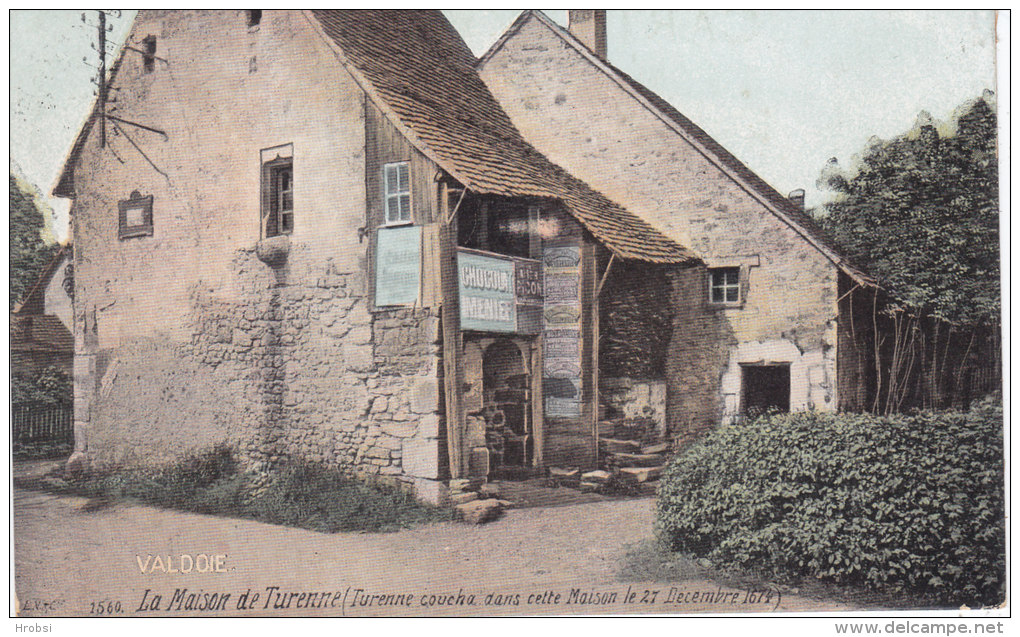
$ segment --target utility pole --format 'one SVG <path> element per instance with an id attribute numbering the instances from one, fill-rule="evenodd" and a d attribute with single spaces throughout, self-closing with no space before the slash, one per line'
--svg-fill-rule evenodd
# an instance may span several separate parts
<path id="1" fill-rule="evenodd" d="M 99 56 L 98 96 L 99 106 L 100 134 L 100 146 L 105 148 L 106 142 L 106 62 L 105 58 L 106 42 L 106 15 L 103 10 L 99 10 L 98 38 L 99 42 L 98 50 Z"/>
<path id="2" fill-rule="evenodd" d="M 107 144 L 107 119 L 117 131 L 123 133 L 119 124 L 129 125 L 140 129 L 161 135 L 165 139 L 169 138 L 165 131 L 111 115 L 108 110 L 116 111 L 116 108 L 108 109 L 109 93 L 111 89 L 106 69 L 107 39 L 107 32 L 112 30 L 112 25 L 107 25 L 107 12 L 115 18 L 121 18 L 121 10 L 97 10 L 98 18 L 98 44 L 96 48 L 99 58 L 98 73 L 95 81 L 98 88 L 96 104 L 94 114 L 98 119 L 100 142 L 101 147 L 105 148 Z M 154 51 L 143 51 L 124 43 L 123 50 L 141 54 L 169 65 L 169 60 L 154 55 Z M 146 159 L 151 164 L 151 160 L 146 156 L 132 139 L 125 134 L 128 140 Z M 94 26 L 86 21 L 86 14 L 84 11 L 81 15 L 82 22 L 88 26 Z M 83 58 L 83 62 L 87 62 L 87 58 Z"/>

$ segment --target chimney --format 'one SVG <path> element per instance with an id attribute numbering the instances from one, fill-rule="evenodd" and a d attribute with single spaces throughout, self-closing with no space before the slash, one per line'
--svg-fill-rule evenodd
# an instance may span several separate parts
<path id="1" fill-rule="evenodd" d="M 606 10 L 592 10 L 568 10 L 568 31 L 597 56 L 604 61 L 607 57 Z"/>
<path id="2" fill-rule="evenodd" d="M 791 202 L 797 206 L 801 210 L 805 210 L 805 196 L 806 194 L 804 189 L 796 189 L 789 193 L 788 198 Z"/>

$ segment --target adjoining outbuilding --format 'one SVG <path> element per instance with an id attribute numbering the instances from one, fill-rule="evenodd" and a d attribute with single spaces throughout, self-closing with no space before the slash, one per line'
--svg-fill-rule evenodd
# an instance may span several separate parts
<path id="1" fill-rule="evenodd" d="M 870 302 L 876 282 L 847 260 L 805 211 L 802 189 L 783 197 L 671 104 L 609 62 L 605 10 L 570 10 L 568 30 L 561 27 L 539 11 L 524 11 L 479 60 L 479 74 L 525 138 L 547 157 L 698 255 L 699 265 L 676 272 L 674 293 L 682 300 L 674 305 L 664 370 L 656 375 L 666 388 L 666 418 L 674 435 L 690 435 L 761 410 L 861 409 L 869 384 L 867 324 L 871 306 L 860 308 L 856 327 L 851 318 L 851 305 Z M 603 388 L 617 387 L 618 379 L 603 379 Z M 622 378 L 624 388 L 634 384 Z"/>

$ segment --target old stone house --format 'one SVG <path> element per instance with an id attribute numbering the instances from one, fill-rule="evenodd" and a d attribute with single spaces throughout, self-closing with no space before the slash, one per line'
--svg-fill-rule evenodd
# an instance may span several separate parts
<path id="1" fill-rule="evenodd" d="M 220 443 L 230 444 L 255 476 L 292 457 L 321 463 L 355 475 L 408 485 L 423 499 L 442 501 L 450 478 L 491 476 L 498 469 L 597 465 L 600 422 L 607 416 L 645 416 L 661 439 L 682 437 L 757 408 L 835 409 L 863 390 L 862 371 L 841 311 L 855 288 L 872 282 L 838 256 L 799 207 L 779 195 L 666 103 L 605 62 L 601 13 L 573 25 L 593 49 L 537 12 L 526 12 L 479 62 L 439 11 L 140 11 L 109 81 L 71 151 L 54 194 L 73 199 L 76 452 L 97 463 L 158 463 Z"/>
<path id="2" fill-rule="evenodd" d="M 668 354 L 640 373 L 647 385 L 665 387 L 669 426 L 675 432 L 698 431 L 758 409 L 805 410 L 860 409 L 868 389 L 864 325 L 853 326 L 850 309 L 874 289 L 874 281 L 847 261 L 803 210 L 803 190 L 784 198 L 673 106 L 607 61 L 606 11 L 571 10 L 566 30 L 538 11 L 524 11 L 479 61 L 479 74 L 524 137 L 542 153 L 698 256 L 699 266 L 676 271 L 674 281 L 680 302 L 675 305 Z M 606 287 L 636 290 L 649 283 L 630 272 L 612 273 Z M 613 294 L 602 303 L 611 310 Z M 862 315 L 870 317 L 870 303 Z"/>
<path id="3" fill-rule="evenodd" d="M 592 466 L 597 455 L 600 293 L 609 269 L 671 271 L 696 263 L 690 250 L 551 162 L 525 141 L 479 77 L 474 56 L 439 11 L 140 11 L 107 85 L 69 155 L 55 194 L 73 199 L 76 452 L 97 463 L 159 463 L 224 441 L 237 449 L 247 468 L 262 476 L 286 458 L 303 458 L 354 474 L 408 484 L 424 499 L 440 501 L 448 478 L 486 475 L 496 466 L 544 467 L 554 463 Z M 663 307 L 682 304 L 667 291 L 658 293 Z"/>

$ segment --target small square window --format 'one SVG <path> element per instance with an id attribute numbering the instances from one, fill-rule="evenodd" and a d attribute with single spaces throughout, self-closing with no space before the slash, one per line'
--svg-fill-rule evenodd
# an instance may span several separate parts
<path id="1" fill-rule="evenodd" d="M 709 292 L 710 302 L 714 304 L 724 304 L 731 305 L 740 303 L 740 267 L 726 267 L 724 268 L 713 268 L 709 270 L 710 279 Z"/>
<path id="2" fill-rule="evenodd" d="M 410 223 L 412 219 L 409 171 L 409 161 L 384 165 L 385 206 L 385 217 L 387 225 Z"/>
<path id="3" fill-rule="evenodd" d="M 272 161 L 264 164 L 263 186 L 264 190 L 263 196 L 265 232 L 266 237 L 292 233 L 294 225 L 294 217 L 293 166 L 292 161 L 289 157 Z"/>
<path id="4" fill-rule="evenodd" d="M 119 238 L 123 239 L 144 236 L 151 236 L 153 232 L 152 212 L 153 196 L 142 196 L 135 190 L 128 199 L 119 202 Z"/>

